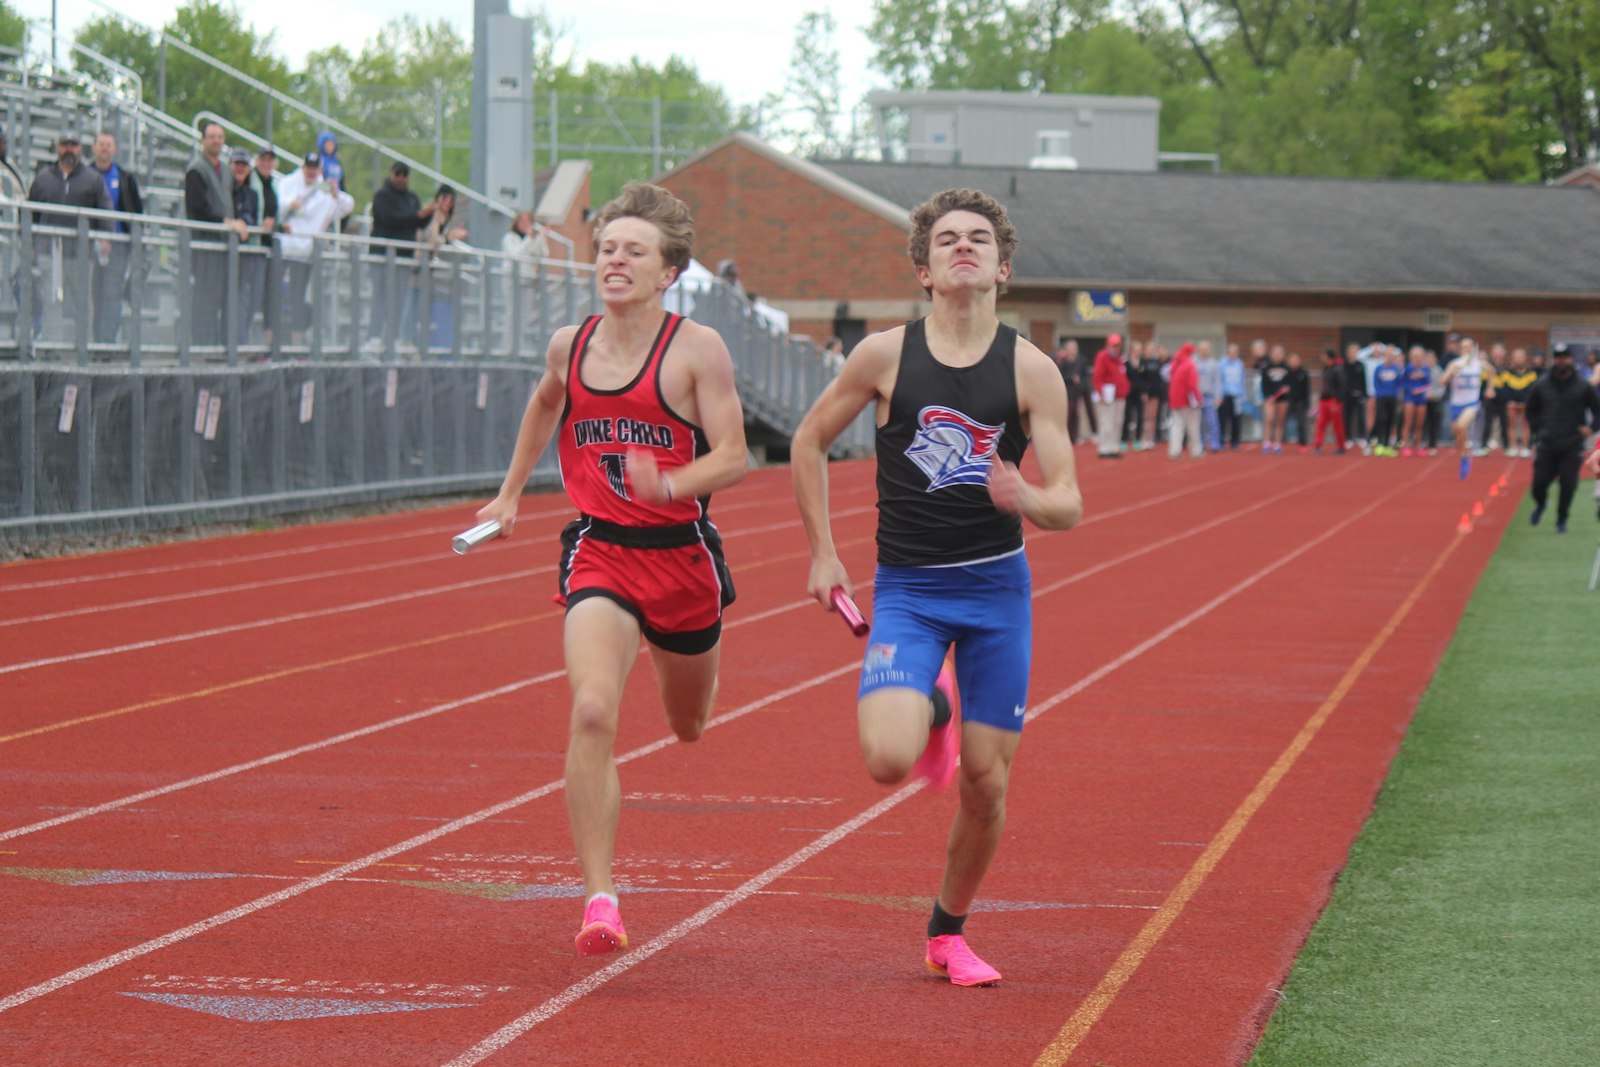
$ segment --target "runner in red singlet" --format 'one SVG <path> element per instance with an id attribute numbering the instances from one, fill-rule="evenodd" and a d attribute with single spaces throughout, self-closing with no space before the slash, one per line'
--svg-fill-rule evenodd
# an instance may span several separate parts
<path id="1" fill-rule="evenodd" d="M 575 944 L 580 955 L 598 955 L 627 946 L 611 871 L 621 791 L 612 750 L 624 684 L 637 657 L 641 635 L 648 641 L 667 720 L 679 739 L 693 742 L 704 730 L 716 692 L 722 610 L 734 597 L 719 538 L 706 513 L 712 493 L 741 481 L 747 466 L 743 417 L 728 350 L 716 331 L 663 310 L 662 295 L 689 261 L 693 230 L 687 206 L 658 186 L 632 182 L 600 212 L 596 225 L 596 281 L 604 312 L 556 333 L 547 350 L 545 371 L 528 404 L 506 478 L 498 496 L 476 514 L 480 521 L 499 520 L 509 536 L 526 479 L 556 432 L 564 487 L 581 515 L 563 530 L 559 601 L 567 606 L 563 645 L 572 699 L 571 736 L 565 766 L 569 820 L 585 884 L 586 912 Z"/>

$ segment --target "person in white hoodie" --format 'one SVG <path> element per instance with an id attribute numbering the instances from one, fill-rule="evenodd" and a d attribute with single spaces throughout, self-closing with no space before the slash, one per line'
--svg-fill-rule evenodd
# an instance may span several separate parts
<path id="1" fill-rule="evenodd" d="M 279 217 L 276 236 L 284 263 L 287 289 L 282 304 L 283 325 L 290 330 L 290 344 L 303 344 L 305 329 L 310 320 L 310 308 L 306 298 L 311 272 L 313 236 L 335 229 L 338 222 L 354 210 L 354 198 L 322 177 L 322 156 L 316 151 L 304 156 L 300 170 L 282 177 L 278 189 Z"/>

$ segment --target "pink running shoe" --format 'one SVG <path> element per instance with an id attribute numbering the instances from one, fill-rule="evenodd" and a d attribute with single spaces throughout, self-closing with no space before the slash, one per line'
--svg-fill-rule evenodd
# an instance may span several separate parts
<path id="1" fill-rule="evenodd" d="M 1001 980 L 1001 974 L 974 954 L 961 935 L 946 935 L 928 939 L 925 962 L 929 970 L 947 977 L 954 985 L 967 987 L 993 985 Z"/>
<path id="2" fill-rule="evenodd" d="M 1414 455 L 1413 450 L 1409 447 L 1403 447 L 1400 451 L 1400 457 L 1408 458 Z"/>
<path id="3" fill-rule="evenodd" d="M 954 777 L 959 749 L 959 738 L 954 699 L 955 676 L 952 662 L 947 658 L 936 681 L 936 687 L 951 706 L 951 718 L 942 726 L 931 729 L 925 749 L 914 767 L 914 773 L 938 790 L 946 790 Z"/>
<path id="4" fill-rule="evenodd" d="M 584 911 L 583 926 L 575 939 L 575 946 L 578 957 L 587 957 L 603 955 L 627 947 L 628 940 L 618 907 L 608 899 L 598 896 L 589 901 Z"/>

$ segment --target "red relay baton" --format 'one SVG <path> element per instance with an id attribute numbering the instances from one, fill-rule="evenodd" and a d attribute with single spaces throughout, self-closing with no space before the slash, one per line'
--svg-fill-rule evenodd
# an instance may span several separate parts
<path id="1" fill-rule="evenodd" d="M 869 625 L 859 608 L 842 586 L 834 586 L 830 593 L 831 600 L 836 610 L 854 635 L 858 637 L 865 636 L 869 631 Z"/>

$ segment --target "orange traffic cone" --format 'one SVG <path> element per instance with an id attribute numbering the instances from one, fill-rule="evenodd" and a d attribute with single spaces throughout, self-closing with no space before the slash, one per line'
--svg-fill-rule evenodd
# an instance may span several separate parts
<path id="1" fill-rule="evenodd" d="M 1488 492 L 1490 497 L 1494 497 L 1500 495 L 1500 486 L 1498 482 L 1491 484 Z"/>
<path id="2" fill-rule="evenodd" d="M 1458 524 L 1457 533 L 1471 533 L 1473 528 L 1471 520 L 1467 513 L 1463 513 Z"/>
<path id="3" fill-rule="evenodd" d="M 1484 507 L 1481 501 L 1476 501 L 1472 507 L 1471 513 L 1474 518 L 1481 518 L 1484 514 Z"/>

